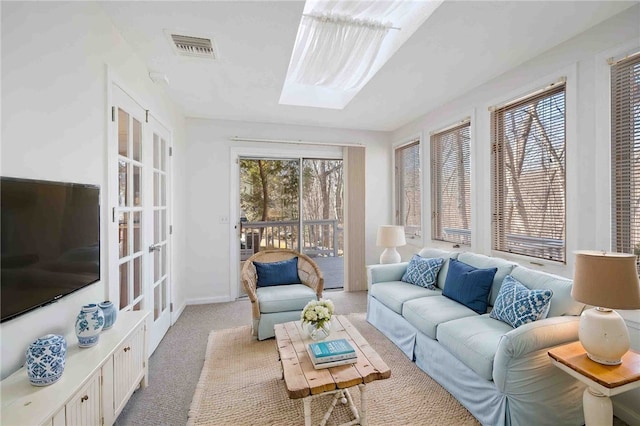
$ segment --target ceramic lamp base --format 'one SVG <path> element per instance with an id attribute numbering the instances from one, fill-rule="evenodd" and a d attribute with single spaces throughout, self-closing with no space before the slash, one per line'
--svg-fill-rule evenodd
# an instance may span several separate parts
<path id="1" fill-rule="evenodd" d="M 401 257 L 399 253 L 397 251 L 395 247 L 389 247 L 384 250 L 380 257 L 380 264 L 388 264 L 397 263 L 401 262 Z"/>
<path id="2" fill-rule="evenodd" d="M 606 365 L 617 365 L 621 364 L 621 357 L 630 349 L 630 339 L 626 324 L 623 318 L 615 311 L 610 309 L 598 307 L 586 310 L 582 313 L 579 326 L 579 339 L 586 351 L 589 358 L 598 363 Z"/>

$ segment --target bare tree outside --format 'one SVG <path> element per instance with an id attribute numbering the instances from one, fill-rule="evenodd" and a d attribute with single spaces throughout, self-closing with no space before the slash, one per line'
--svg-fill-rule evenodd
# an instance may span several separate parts
<path id="1" fill-rule="evenodd" d="M 565 92 L 563 86 L 494 112 L 494 185 L 497 201 L 494 205 L 494 249 L 559 261 L 565 261 Z"/>
<path id="2" fill-rule="evenodd" d="M 395 150 L 395 174 L 396 198 L 395 203 L 396 207 L 395 218 L 396 224 L 404 226 L 407 237 L 420 237 L 422 234 L 422 222 L 420 156 L 420 144 L 418 140 L 407 145 L 400 147 Z"/>
<path id="3" fill-rule="evenodd" d="M 432 235 L 434 239 L 444 241 L 471 245 L 471 232 L 470 175 L 471 171 L 470 152 L 470 121 L 460 125 L 431 135 L 431 150 L 432 164 L 431 169 L 432 183 Z"/>
<path id="4" fill-rule="evenodd" d="M 274 248 L 292 248 L 298 250 L 299 243 L 306 254 L 317 256 L 335 256 L 343 254 L 343 238 L 342 234 L 344 213 L 342 208 L 344 203 L 343 166 L 342 160 L 306 159 L 300 160 L 240 159 L 240 205 L 245 216 L 243 230 L 245 239 L 258 238 L 255 249 Z M 300 202 L 299 183 L 302 168 L 302 199 Z M 300 206 L 302 210 L 303 229 L 299 230 Z M 244 241 L 245 247 L 254 246 Z"/>

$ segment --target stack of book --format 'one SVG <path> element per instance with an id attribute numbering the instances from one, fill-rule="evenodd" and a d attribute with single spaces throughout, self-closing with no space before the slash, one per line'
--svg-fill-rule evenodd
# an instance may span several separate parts
<path id="1" fill-rule="evenodd" d="M 307 350 L 315 369 L 328 368 L 357 362 L 357 355 L 352 345 L 345 339 L 338 339 L 336 340 L 324 341 L 311 343 L 307 345 Z"/>

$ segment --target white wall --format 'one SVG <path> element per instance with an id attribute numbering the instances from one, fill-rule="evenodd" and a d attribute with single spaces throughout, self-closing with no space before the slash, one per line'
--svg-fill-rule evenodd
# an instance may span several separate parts
<path id="1" fill-rule="evenodd" d="M 344 143 L 360 143 L 366 145 L 366 263 L 376 263 L 379 252 L 375 246 L 375 234 L 378 224 L 390 222 L 391 209 L 388 202 L 390 196 L 389 133 L 346 130 L 290 125 L 237 122 L 216 120 L 188 119 L 187 124 L 188 152 L 187 168 L 189 172 L 188 180 L 187 251 L 188 264 L 186 297 L 189 303 L 207 303 L 232 300 L 236 283 L 230 282 L 237 272 L 231 270 L 229 249 L 234 219 L 231 215 L 232 191 L 232 180 L 231 154 L 232 150 L 263 152 L 267 151 L 296 156 L 309 151 L 335 152 L 337 148 L 315 146 L 231 141 L 230 137 Z M 229 224 L 220 223 L 220 216 L 230 217 Z"/>
<path id="2" fill-rule="evenodd" d="M 640 43 L 640 6 L 635 6 L 580 35 L 444 105 L 393 132 L 392 139 L 397 141 L 418 133 L 423 133 L 423 149 L 426 155 L 423 170 L 425 189 L 424 204 L 425 212 L 430 212 L 429 185 L 429 133 L 468 116 L 472 116 L 472 178 L 475 177 L 471 193 L 475 197 L 472 250 L 491 255 L 490 154 L 490 106 L 518 97 L 534 89 L 543 87 L 561 77 L 567 77 L 567 247 L 568 265 L 547 264 L 543 269 L 566 276 L 572 276 L 573 258 L 571 250 L 591 248 L 609 248 L 608 224 L 597 228 L 606 230 L 599 233 L 595 232 L 598 219 L 596 213 L 594 188 L 609 189 L 596 181 L 596 146 L 609 141 L 596 138 L 596 123 L 595 104 L 601 102 L 595 95 L 596 80 L 595 73 L 596 57 L 606 50 L 635 41 Z M 429 214 L 425 214 L 426 243 L 439 245 L 429 241 L 428 234 L 430 227 Z M 600 199 L 609 200 L 607 195 Z"/>
<path id="3" fill-rule="evenodd" d="M 98 184 L 101 188 L 102 217 L 101 226 L 101 281 L 45 307 L 0 325 L 2 353 L 1 377 L 5 377 L 23 364 L 25 351 L 30 342 L 47 333 L 66 334 L 69 344 L 77 343 L 74 333 L 75 318 L 82 304 L 103 300 L 106 296 L 106 226 L 109 208 L 106 204 L 107 80 L 105 64 L 158 116 L 173 130 L 175 158 L 175 187 L 184 188 L 184 161 L 185 144 L 184 119 L 148 77 L 148 70 L 118 34 L 95 2 L 2 2 L 2 46 L 2 142 L 1 175 L 6 176 Z M 175 227 L 174 296 L 180 305 L 183 301 L 185 226 L 184 193 L 179 191 L 176 198 Z"/>
<path id="4" fill-rule="evenodd" d="M 397 141 L 417 132 L 423 132 L 423 149 L 426 154 L 423 170 L 425 192 L 424 211 L 431 212 L 429 192 L 429 133 L 468 116 L 472 117 L 472 205 L 474 206 L 472 232 L 473 238 L 472 251 L 509 258 L 505 253 L 491 251 L 490 115 L 488 107 L 519 97 L 536 88 L 541 88 L 563 76 L 567 77 L 567 149 L 566 156 L 567 178 L 567 236 L 567 265 L 544 262 L 544 266 L 531 265 L 526 257 L 510 257 L 523 265 L 569 277 L 573 275 L 574 251 L 580 249 L 610 249 L 610 211 L 609 156 L 608 79 L 606 58 L 640 48 L 640 5 L 631 8 L 516 68 L 417 119 L 393 133 L 392 140 Z M 616 413 L 631 424 L 640 424 L 640 411 L 636 408 L 640 392 L 630 393 L 617 398 Z M 620 312 L 626 318 L 630 328 L 632 347 L 640 351 L 640 311 Z M 425 222 L 425 244 L 450 249 L 451 245 L 429 240 L 430 221 Z"/>

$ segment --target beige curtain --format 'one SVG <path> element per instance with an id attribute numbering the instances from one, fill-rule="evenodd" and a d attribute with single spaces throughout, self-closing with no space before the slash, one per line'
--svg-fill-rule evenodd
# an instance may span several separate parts
<path id="1" fill-rule="evenodd" d="M 344 291 L 361 291 L 367 289 L 365 258 L 365 148 L 356 146 L 344 147 L 344 157 L 346 177 L 345 228 L 344 232 L 345 238 L 345 274 Z"/>

